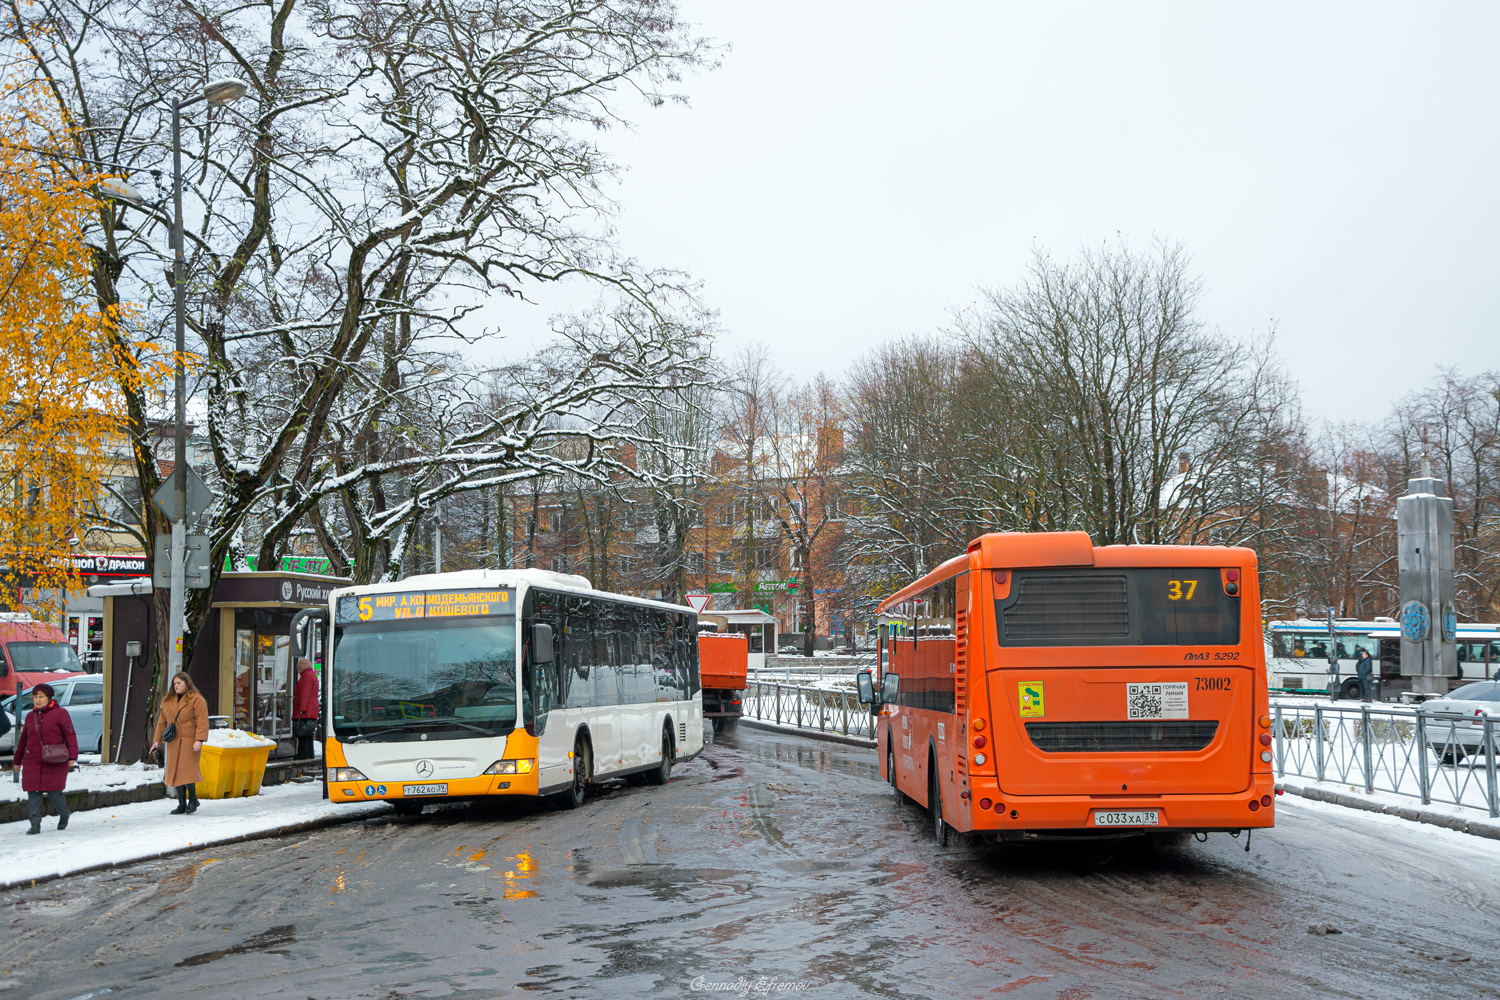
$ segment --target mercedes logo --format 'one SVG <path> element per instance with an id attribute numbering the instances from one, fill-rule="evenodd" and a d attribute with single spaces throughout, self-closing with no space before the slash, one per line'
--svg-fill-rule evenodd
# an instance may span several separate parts
<path id="1" fill-rule="evenodd" d="M 417 762 L 416 767 L 416 773 L 418 777 L 425 778 L 430 777 L 433 773 L 434 767 L 431 761 L 423 759 Z"/>

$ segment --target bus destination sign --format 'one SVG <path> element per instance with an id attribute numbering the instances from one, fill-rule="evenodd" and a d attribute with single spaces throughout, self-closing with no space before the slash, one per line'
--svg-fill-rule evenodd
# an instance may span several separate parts
<path id="1" fill-rule="evenodd" d="M 340 597 L 336 620 L 340 624 L 364 623 L 429 618 L 473 617 L 511 613 L 513 608 L 511 588 L 490 588 L 425 592 L 392 592 Z"/>

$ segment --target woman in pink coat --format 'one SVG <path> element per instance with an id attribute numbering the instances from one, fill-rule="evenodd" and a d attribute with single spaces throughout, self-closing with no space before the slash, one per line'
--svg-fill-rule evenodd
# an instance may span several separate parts
<path id="1" fill-rule="evenodd" d="M 58 815 L 57 830 L 64 830 L 67 826 L 70 815 L 64 792 L 68 772 L 76 765 L 78 750 L 75 730 L 69 713 L 54 701 L 54 689 L 43 682 L 32 689 L 33 708 L 23 721 L 17 736 L 14 754 L 22 769 L 22 787 L 28 794 L 29 834 L 38 834 L 40 830 L 44 796 L 50 796 Z M 44 748 L 64 747 L 67 752 L 64 760 L 49 763 L 44 761 Z M 63 756 L 55 748 L 45 756 Z"/>

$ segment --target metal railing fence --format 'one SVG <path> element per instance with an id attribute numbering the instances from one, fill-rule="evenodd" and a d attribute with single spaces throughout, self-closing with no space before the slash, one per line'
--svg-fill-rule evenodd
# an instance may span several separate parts
<path id="1" fill-rule="evenodd" d="M 1489 716 L 1472 716 L 1420 710 L 1414 707 L 1366 704 L 1345 706 L 1322 703 L 1296 704 L 1273 701 L 1274 766 L 1279 777 L 1291 775 L 1358 786 L 1367 792 L 1384 791 L 1419 799 L 1423 805 L 1439 802 L 1486 809 L 1491 817 L 1500 817 L 1500 791 L 1497 787 L 1497 720 Z"/>
<path id="2" fill-rule="evenodd" d="M 742 709 L 747 718 L 851 737 L 874 738 L 868 706 L 861 704 L 855 691 L 831 690 L 772 682 L 753 680 L 748 683 L 742 699 Z"/>

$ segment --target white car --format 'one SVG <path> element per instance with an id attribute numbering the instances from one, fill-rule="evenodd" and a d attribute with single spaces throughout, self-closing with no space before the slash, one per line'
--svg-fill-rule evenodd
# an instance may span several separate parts
<path id="1" fill-rule="evenodd" d="M 103 713 L 103 678 L 98 675 L 78 675 L 51 682 L 57 702 L 67 709 L 74 725 L 80 753 L 99 753 L 102 745 Z M 13 724 L 12 730 L 0 737 L 0 754 L 10 755 L 14 748 L 16 732 L 14 725 L 15 695 L 0 702 L 0 711 L 4 711 Z M 30 710 L 31 698 L 29 689 L 22 694 L 22 725 Z"/>
<path id="2" fill-rule="evenodd" d="M 1500 679 L 1466 684 L 1449 692 L 1446 696 L 1422 702 L 1418 709 L 1425 718 L 1425 742 L 1444 763 L 1455 763 L 1469 755 L 1477 756 L 1486 752 L 1484 724 L 1487 717 L 1493 719 L 1491 725 L 1492 739 L 1500 744 Z"/>

